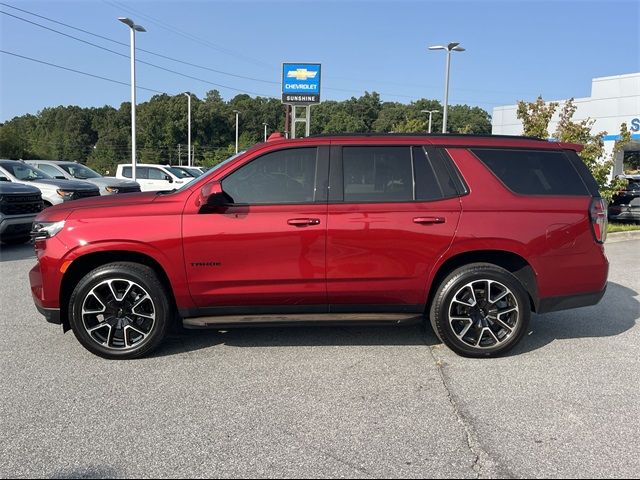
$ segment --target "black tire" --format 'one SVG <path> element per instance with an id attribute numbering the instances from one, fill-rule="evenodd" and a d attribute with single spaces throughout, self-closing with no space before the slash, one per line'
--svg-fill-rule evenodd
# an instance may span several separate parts
<path id="1" fill-rule="evenodd" d="M 475 263 L 464 266 L 453 271 L 441 282 L 432 301 L 429 318 L 434 331 L 440 340 L 456 353 L 463 356 L 476 358 L 497 356 L 508 351 L 518 343 L 526 331 L 531 315 L 529 297 L 519 280 L 508 271 L 495 265 L 486 263 Z M 493 303 L 482 300 L 483 292 L 489 290 L 488 300 L 497 299 L 504 293 L 505 297 Z M 463 302 L 473 303 L 478 302 L 473 307 Z M 466 335 L 464 329 L 471 323 Z M 454 320 L 458 318 L 471 320 Z M 483 289 L 482 284 L 489 286 Z M 509 312 L 514 307 L 518 309 Z"/>
<path id="2" fill-rule="evenodd" d="M 153 270 L 145 265 L 128 262 L 119 262 L 104 265 L 91 271 L 79 281 L 70 298 L 68 310 L 70 325 L 78 341 L 90 352 L 107 359 L 131 359 L 145 356 L 155 349 L 165 337 L 173 316 L 173 309 L 168 300 L 169 296 Z M 107 314 L 92 315 L 92 309 L 88 307 L 83 317 L 83 308 L 92 302 L 99 310 L 106 303 L 110 303 L 109 307 L 104 307 Z M 116 295 L 111 297 L 117 301 L 108 301 L 109 293 L 115 289 L 122 294 L 121 304 Z M 146 310 L 145 315 L 152 315 L 155 319 L 143 318 L 143 312 L 136 310 L 136 303 L 143 298 L 138 308 Z M 126 294 L 118 291 L 118 287 L 126 286 L 128 281 L 131 285 Z M 90 333 L 88 329 L 97 325 L 104 325 L 104 329 Z M 96 295 L 99 290 L 102 299 L 98 301 Z M 134 307 L 127 310 L 125 302 Z M 115 344 L 124 343 L 124 348 Z M 107 327 L 106 323 L 116 323 Z M 106 344 L 101 342 L 106 336 Z M 127 346 L 128 340 L 131 345 Z"/>
<path id="3" fill-rule="evenodd" d="M 0 241 L 5 244 L 10 245 L 15 245 L 27 243 L 30 239 L 30 235 L 26 235 L 26 236 L 19 237 L 5 238 L 0 238 Z"/>

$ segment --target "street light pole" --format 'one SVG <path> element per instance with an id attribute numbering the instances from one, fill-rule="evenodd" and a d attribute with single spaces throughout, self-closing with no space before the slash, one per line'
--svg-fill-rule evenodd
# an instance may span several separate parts
<path id="1" fill-rule="evenodd" d="M 443 126 L 442 133 L 447 133 L 448 105 L 449 76 L 450 70 L 450 66 L 451 52 L 454 51 L 461 52 L 466 50 L 464 48 L 459 46 L 459 42 L 453 42 L 445 46 L 440 45 L 436 46 L 430 46 L 428 50 L 446 50 L 447 54 L 445 72 L 445 94 L 444 98 L 443 121 Z"/>
<path id="2" fill-rule="evenodd" d="M 234 114 L 235 112 L 236 119 L 235 138 L 235 152 L 237 155 L 238 151 L 238 140 L 239 120 L 239 115 L 241 112 L 237 110 L 233 110 Z"/>
<path id="3" fill-rule="evenodd" d="M 264 128 L 264 142 L 268 141 L 267 140 L 267 130 L 268 124 L 265 122 L 263 122 Z"/>
<path id="4" fill-rule="evenodd" d="M 132 141 L 132 180 L 136 182 L 136 167 L 137 163 L 136 158 L 136 137 L 135 114 L 136 101 L 135 70 L 135 32 L 146 32 L 145 28 L 139 25 L 136 25 L 131 19 L 124 17 L 118 17 L 119 20 L 130 28 L 130 48 L 131 70 L 131 117 L 132 131 L 131 135 Z"/>
<path id="5" fill-rule="evenodd" d="M 189 168 L 192 164 L 191 157 L 191 150 L 192 152 L 191 145 L 191 95 L 188 93 L 184 93 L 188 98 L 188 164 Z"/>
<path id="6" fill-rule="evenodd" d="M 438 113 L 441 111 L 437 110 L 421 110 L 421 113 L 428 113 L 429 115 L 428 129 L 428 133 L 431 133 L 432 125 L 432 114 L 434 113 Z"/>

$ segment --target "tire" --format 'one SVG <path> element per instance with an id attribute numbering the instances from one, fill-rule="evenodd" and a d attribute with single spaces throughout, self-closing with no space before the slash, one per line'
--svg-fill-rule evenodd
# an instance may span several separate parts
<path id="1" fill-rule="evenodd" d="M 107 359 L 131 359 L 145 356 L 155 349 L 165 337 L 173 316 L 173 310 L 167 299 L 168 294 L 153 270 L 145 265 L 127 262 L 120 262 L 109 264 L 96 268 L 82 278 L 71 295 L 68 308 L 70 325 L 78 341 L 90 352 Z"/>
<path id="2" fill-rule="evenodd" d="M 477 263 L 464 266 L 453 271 L 442 281 L 437 290 L 430 309 L 430 320 L 434 331 L 441 341 L 456 353 L 462 356 L 478 358 L 497 356 L 508 351 L 518 343 L 526 331 L 531 315 L 529 297 L 518 279 L 505 269 L 489 263 Z"/>

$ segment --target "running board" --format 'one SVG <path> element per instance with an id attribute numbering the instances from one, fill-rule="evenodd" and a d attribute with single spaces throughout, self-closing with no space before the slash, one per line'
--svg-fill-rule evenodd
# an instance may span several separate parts
<path id="1" fill-rule="evenodd" d="M 316 325 L 339 324 L 384 324 L 389 325 L 413 323 L 418 323 L 424 319 L 423 315 L 414 313 L 331 313 L 321 314 L 271 314 L 249 315 L 226 315 L 183 318 L 183 327 L 188 328 L 216 328 L 234 326 L 269 325 L 279 324 L 286 325 Z"/>

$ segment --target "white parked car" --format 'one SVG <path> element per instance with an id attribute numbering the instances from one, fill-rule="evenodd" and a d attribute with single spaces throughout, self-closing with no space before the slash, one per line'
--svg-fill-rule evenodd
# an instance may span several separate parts
<path id="1" fill-rule="evenodd" d="M 67 161 L 37 160 L 25 160 L 26 163 L 44 172 L 57 179 L 80 180 L 88 182 L 97 186 L 100 190 L 100 195 L 109 195 L 127 193 L 133 193 L 141 191 L 140 185 L 135 182 L 128 180 L 118 179 L 114 177 L 104 177 L 86 166 L 77 162 Z"/>
<path id="2" fill-rule="evenodd" d="M 185 172 L 166 165 L 148 164 L 137 164 L 136 169 L 136 180 L 143 192 L 148 191 L 156 191 L 177 189 L 195 179 Z M 132 179 L 132 168 L 131 164 L 121 164 L 117 166 L 116 178 L 123 179 Z"/>
<path id="3" fill-rule="evenodd" d="M 54 205 L 73 200 L 100 195 L 98 187 L 90 183 L 84 181 L 60 179 L 56 179 L 24 162 L 13 160 L 0 160 L 0 181 L 5 181 L 24 184 L 35 187 L 41 191 L 43 203 L 45 207 Z"/>

